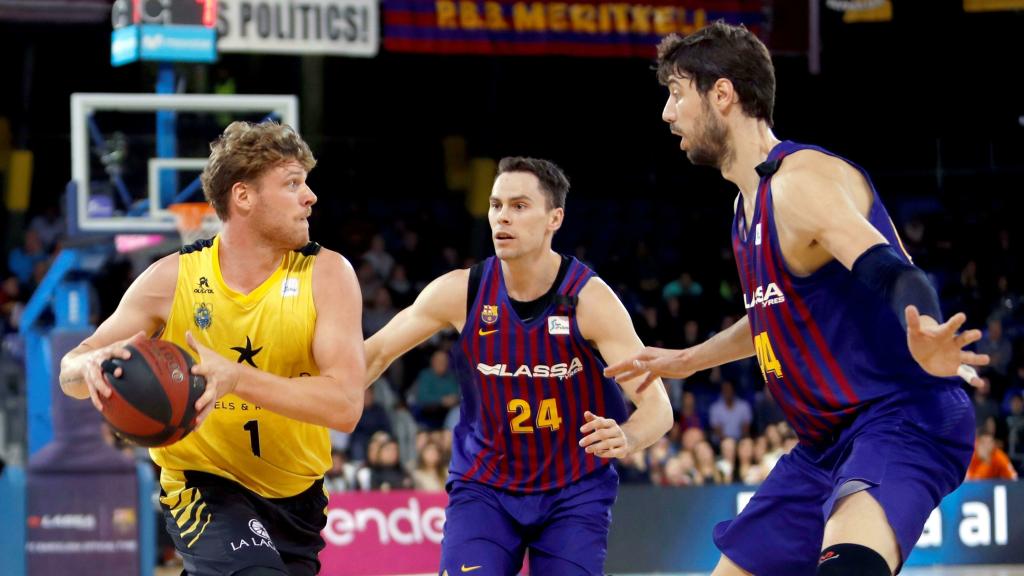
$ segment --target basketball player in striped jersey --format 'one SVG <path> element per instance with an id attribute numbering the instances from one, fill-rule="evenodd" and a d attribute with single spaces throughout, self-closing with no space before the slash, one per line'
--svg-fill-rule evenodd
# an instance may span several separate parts
<path id="1" fill-rule="evenodd" d="M 973 409 L 956 376 L 988 361 L 962 348 L 981 337 L 977 330 L 958 332 L 966 317 L 958 313 L 943 324 L 937 296 L 924 274 L 912 264 L 866 171 L 825 149 L 777 139 L 772 131 L 775 88 L 774 70 L 766 47 L 747 29 L 718 22 L 686 37 L 668 36 L 659 47 L 659 78 L 670 92 L 662 114 L 692 163 L 713 166 L 738 187 L 731 238 L 747 308 L 746 318 L 706 342 L 684 350 L 648 349 L 605 372 L 620 378 L 681 376 L 756 354 L 766 384 L 800 438 L 799 446 L 782 458 L 737 518 L 716 525 L 713 539 L 723 555 L 714 575 L 756 574 L 888 576 L 901 568 L 940 499 L 960 485 L 971 457 L 974 432 Z"/>
<path id="2" fill-rule="evenodd" d="M 100 364 L 109 357 L 128 357 L 125 344 L 152 334 L 192 350 L 199 361 L 193 371 L 206 377 L 206 391 L 195 404 L 201 425 L 182 441 L 150 452 L 161 469 L 161 501 L 168 530 L 184 560 L 184 575 L 310 576 L 318 572 L 327 499 L 322 478 L 332 463 L 328 427 L 351 432 L 362 413 L 364 362 L 361 327 L 361 297 L 353 269 L 343 257 L 310 241 L 307 221 L 316 198 L 305 179 L 316 162 L 306 143 L 291 128 L 273 123 L 234 122 L 211 146 L 210 160 L 202 175 L 203 189 L 223 223 L 223 231 L 210 240 L 202 240 L 156 262 L 134 282 L 111 317 L 62 360 L 61 381 L 65 393 L 78 398 L 90 397 L 100 411 L 111 392 L 101 376 Z"/>
<path id="3" fill-rule="evenodd" d="M 552 237 L 562 224 L 569 181 L 557 166 L 546 160 L 514 157 L 501 159 L 490 198 L 489 220 L 496 255 L 475 266 L 446 273 L 427 286 L 412 304 L 366 342 L 368 387 L 394 359 L 448 326 L 461 333 L 451 353 L 462 391 L 459 424 L 455 427 L 448 485 L 449 497 L 439 573 L 451 576 L 473 571 L 491 575 L 517 575 L 529 549 L 530 573 L 548 575 L 602 575 L 612 506 L 619 481 L 609 461 L 643 449 L 665 434 L 672 425 L 671 407 L 660 381 L 639 393 L 636 382 L 623 382 L 623 389 L 637 408 L 630 416 L 618 385 L 601 375 L 606 360 L 614 362 L 643 349 L 624 308 L 609 287 L 579 260 L 551 251 Z"/>

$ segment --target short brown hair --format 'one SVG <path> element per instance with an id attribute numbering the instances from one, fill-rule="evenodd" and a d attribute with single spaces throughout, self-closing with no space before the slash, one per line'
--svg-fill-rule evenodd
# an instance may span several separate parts
<path id="1" fill-rule="evenodd" d="M 743 110 L 751 117 L 765 120 L 772 127 L 776 85 L 775 72 L 768 49 L 755 35 L 742 25 L 731 25 L 719 20 L 685 37 L 674 34 L 665 37 L 658 46 L 657 68 L 659 81 L 666 85 L 671 75 L 684 76 L 692 80 L 703 97 L 720 77 L 732 82 Z"/>
<path id="2" fill-rule="evenodd" d="M 532 174 L 537 177 L 542 191 L 546 197 L 548 210 L 556 208 L 565 208 L 566 198 L 570 185 L 568 178 L 558 166 L 547 160 L 525 157 L 505 157 L 500 160 L 498 167 L 497 175 L 510 172 L 523 172 Z"/>
<path id="3" fill-rule="evenodd" d="M 211 203 L 220 219 L 226 222 L 229 216 L 229 203 L 231 187 L 237 182 L 250 182 L 257 179 L 268 170 L 291 160 L 298 161 L 308 173 L 317 163 L 307 143 L 289 126 L 270 121 L 259 123 L 236 121 L 230 124 L 210 146 L 211 152 L 208 163 L 202 172 L 201 181 L 206 199 Z"/>

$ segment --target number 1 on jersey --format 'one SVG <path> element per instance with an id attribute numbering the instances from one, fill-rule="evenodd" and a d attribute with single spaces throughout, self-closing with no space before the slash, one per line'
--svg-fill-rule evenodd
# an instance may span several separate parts
<path id="1" fill-rule="evenodd" d="M 768 336 L 768 332 L 762 332 L 754 337 L 754 341 L 757 359 L 761 369 L 762 375 L 766 382 L 768 373 L 772 373 L 779 379 L 783 378 L 781 365 L 775 354 Z"/>
<path id="2" fill-rule="evenodd" d="M 249 432 L 250 436 L 251 448 L 253 454 L 257 457 L 261 457 L 259 434 L 259 426 L 257 420 L 250 420 L 243 425 L 243 429 Z"/>

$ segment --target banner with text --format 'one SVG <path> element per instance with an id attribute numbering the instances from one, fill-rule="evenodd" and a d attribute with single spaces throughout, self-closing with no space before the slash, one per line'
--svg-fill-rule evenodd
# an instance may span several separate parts
<path id="1" fill-rule="evenodd" d="M 370 57 L 378 53 L 379 13 L 377 0 L 221 0 L 218 13 L 219 51 L 228 53 L 237 52 L 295 54 L 314 54 Z"/>
<path id="2" fill-rule="evenodd" d="M 712 540 L 712 529 L 717 522 L 734 517 L 752 496 L 756 486 L 727 486 L 675 489 L 654 488 L 645 486 L 628 486 L 621 489 L 614 510 L 606 568 L 608 572 L 708 572 L 716 566 L 720 554 Z M 932 513 L 908 561 L 906 566 L 990 564 L 1015 564 L 1024 562 L 1024 483 L 968 482 L 945 498 Z M 658 511 L 652 526 L 651 510 Z"/>
<path id="3" fill-rule="evenodd" d="M 673 32 L 688 34 L 717 19 L 736 24 L 742 23 L 758 34 L 766 20 L 763 0 L 575 0 L 382 0 L 384 26 L 383 43 L 386 50 L 403 52 L 527 55 L 557 55 L 607 57 L 654 57 L 656 46 L 661 37 Z"/>
<path id="4" fill-rule="evenodd" d="M 323 574 L 333 576 L 368 576 L 394 574 L 436 573 L 440 558 L 440 544 L 443 536 L 444 510 L 447 503 L 447 493 L 441 492 L 393 491 L 332 494 L 329 501 L 326 526 L 322 533 L 327 546 L 320 554 Z"/>

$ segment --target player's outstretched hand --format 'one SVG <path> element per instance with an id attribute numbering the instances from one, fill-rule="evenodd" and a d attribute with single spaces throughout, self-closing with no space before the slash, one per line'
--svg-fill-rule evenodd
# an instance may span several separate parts
<path id="1" fill-rule="evenodd" d="M 967 319 L 964 313 L 957 313 L 941 325 L 932 317 L 920 314 L 916 307 L 911 305 L 905 309 L 908 347 L 913 357 L 924 370 L 930 374 L 941 377 L 949 377 L 963 374 L 961 366 L 983 366 L 989 363 L 989 355 L 976 353 L 962 349 L 966 346 L 979 340 L 982 335 L 980 331 L 975 329 L 957 333 Z M 974 386 L 981 386 L 982 380 L 968 368 L 968 382 Z"/>
<path id="2" fill-rule="evenodd" d="M 225 358 L 209 348 L 197 342 L 189 332 L 185 332 L 188 345 L 200 356 L 200 362 L 193 366 L 192 373 L 203 376 L 206 382 L 205 391 L 196 402 L 195 407 L 198 414 L 197 419 L 197 428 L 203 422 L 215 406 L 215 402 L 225 395 L 234 391 L 239 378 L 239 365 Z"/>
<path id="3" fill-rule="evenodd" d="M 647 347 L 639 353 L 631 357 L 607 367 L 604 371 L 604 376 L 614 378 L 621 383 L 640 377 L 644 378 L 637 391 L 641 392 L 658 378 L 662 377 L 683 379 L 690 376 L 697 371 L 692 365 L 691 349 L 676 350 L 653 347 Z"/>
<path id="4" fill-rule="evenodd" d="M 615 420 L 598 416 L 587 410 L 584 415 L 586 422 L 579 430 L 585 435 L 578 444 L 587 452 L 606 459 L 617 458 L 624 458 L 629 455 L 629 443 L 624 431 Z"/>

